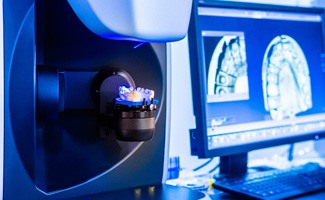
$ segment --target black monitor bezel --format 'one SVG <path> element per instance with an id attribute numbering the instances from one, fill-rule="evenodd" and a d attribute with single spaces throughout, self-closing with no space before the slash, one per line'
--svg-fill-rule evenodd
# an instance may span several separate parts
<path id="1" fill-rule="evenodd" d="M 192 8 L 191 16 L 188 35 L 191 75 L 191 79 L 193 102 L 193 107 L 196 125 L 196 129 L 190 130 L 191 154 L 203 158 L 207 158 L 219 156 L 228 156 L 230 155 L 246 153 L 253 150 L 303 141 L 325 138 L 325 131 L 323 132 L 312 133 L 295 137 L 285 138 L 281 138 L 253 143 L 248 145 L 246 144 L 228 147 L 219 148 L 208 150 L 208 143 L 206 135 L 207 130 L 206 123 L 206 95 L 205 90 L 201 89 L 206 87 L 205 85 L 204 76 L 202 68 L 204 68 L 203 63 L 199 61 L 204 59 L 203 54 L 201 33 L 199 28 L 198 11 L 198 7 L 245 9 L 267 11 L 282 11 L 296 13 L 303 13 L 318 14 L 322 16 L 323 42 L 323 54 L 325 49 L 325 27 L 324 23 L 325 15 L 324 9 L 318 8 L 297 7 L 250 3 L 232 2 L 226 1 L 204 0 L 194 0 Z"/>

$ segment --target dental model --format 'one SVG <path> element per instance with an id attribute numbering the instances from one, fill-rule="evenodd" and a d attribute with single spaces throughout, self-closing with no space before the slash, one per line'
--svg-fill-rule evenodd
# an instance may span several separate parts
<path id="1" fill-rule="evenodd" d="M 264 55 L 262 74 L 263 86 L 264 104 L 265 110 L 270 112 L 270 115 L 273 120 L 280 120 L 286 118 L 292 118 L 296 116 L 296 114 L 303 112 L 313 107 L 312 98 L 312 94 L 309 69 L 306 57 L 302 49 L 295 39 L 287 35 L 279 35 L 271 41 Z"/>
<path id="2" fill-rule="evenodd" d="M 137 101 L 150 100 L 154 98 L 154 91 L 152 90 L 141 88 L 139 87 L 135 89 L 132 87 L 120 86 L 119 89 L 119 95 L 122 100 L 133 101 L 133 102 Z"/>

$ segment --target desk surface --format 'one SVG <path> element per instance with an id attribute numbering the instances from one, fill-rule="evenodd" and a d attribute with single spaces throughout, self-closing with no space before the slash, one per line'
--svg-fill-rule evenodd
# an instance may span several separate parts
<path id="1" fill-rule="evenodd" d="M 210 200 L 209 196 L 205 194 L 188 188 L 182 187 L 173 186 L 165 184 L 161 184 L 163 185 L 147 186 L 139 187 L 135 188 L 131 188 L 120 190 L 90 195 L 74 198 L 70 200 L 105 200 L 109 199 L 134 200 L 174 200 L 172 199 L 179 200 Z"/>
<path id="2" fill-rule="evenodd" d="M 312 193 L 303 195 L 296 197 L 295 197 L 291 199 L 300 200 L 310 200 L 321 199 L 325 199 L 325 190 L 323 190 L 321 191 Z M 242 197 L 240 197 L 221 192 L 220 193 L 216 192 L 216 194 L 210 196 L 212 200 L 242 200 Z"/>
<path id="3" fill-rule="evenodd" d="M 216 170 L 209 174 L 205 171 L 200 171 L 199 173 L 191 171 L 184 171 L 180 178 L 168 180 L 167 183 L 172 185 L 185 186 L 190 185 L 190 187 L 195 188 L 203 189 L 207 193 L 208 193 L 212 200 L 233 199 L 242 199 L 242 197 L 225 193 L 221 191 L 214 189 L 209 188 L 209 183 L 212 183 L 214 174 L 218 173 Z M 254 173 L 254 167 L 259 166 L 269 166 L 272 168 L 285 169 L 294 166 L 299 166 L 305 164 L 309 162 L 316 162 L 320 164 L 325 167 L 325 157 L 316 157 L 312 158 L 312 159 L 308 157 L 308 159 L 296 159 L 295 162 L 290 162 L 286 159 L 282 160 L 278 159 L 277 162 L 266 160 L 258 160 L 252 164 L 251 169 Z M 296 197 L 294 199 L 302 200 L 317 199 L 325 199 L 325 190 L 307 194 Z M 216 165 L 215 162 L 211 164 Z M 205 168 L 210 169 L 209 166 Z"/>
<path id="4" fill-rule="evenodd" d="M 132 188 L 103 193 L 84 196 L 72 199 L 73 200 L 96 200 L 117 199 L 140 200 L 171 200 L 175 199 L 186 200 L 225 200 L 223 199 L 232 200 L 241 200 L 244 198 L 217 191 L 212 195 L 208 196 L 205 194 L 188 188 L 182 187 L 173 186 L 164 184 L 161 185 L 140 187 L 136 188 Z M 308 194 L 293 198 L 296 200 L 304 200 L 325 199 L 325 190 L 319 192 Z"/>

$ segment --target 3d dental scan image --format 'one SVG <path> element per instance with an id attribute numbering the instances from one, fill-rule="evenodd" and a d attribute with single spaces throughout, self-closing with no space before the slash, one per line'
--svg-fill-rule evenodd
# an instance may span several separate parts
<path id="1" fill-rule="evenodd" d="M 204 38 L 204 46 L 206 54 L 206 62 L 208 75 L 207 76 L 207 81 L 208 101 L 216 101 L 235 100 L 243 99 L 248 98 L 249 90 L 248 83 L 247 68 L 245 44 L 245 39 L 242 33 L 232 33 L 233 35 L 230 33 L 216 32 L 210 32 L 206 31 L 202 33 Z M 215 44 L 215 49 L 211 48 L 211 44 Z M 213 49 L 212 54 L 211 53 L 211 49 Z"/>
<path id="2" fill-rule="evenodd" d="M 309 67 L 304 53 L 297 42 L 289 36 L 285 35 L 281 35 L 274 38 L 270 43 L 264 55 L 262 76 L 263 80 L 263 88 L 265 107 L 270 112 L 272 119 L 280 120 L 286 117 L 293 117 L 298 113 L 305 111 L 312 107 L 312 102 L 311 85 L 309 71 Z"/>

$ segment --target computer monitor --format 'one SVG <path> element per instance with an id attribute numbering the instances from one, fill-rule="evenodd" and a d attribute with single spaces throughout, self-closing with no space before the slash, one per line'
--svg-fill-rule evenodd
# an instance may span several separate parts
<path id="1" fill-rule="evenodd" d="M 325 137 L 325 92 L 324 13 L 323 9 L 268 5 L 264 4 L 238 3 L 207 0 L 194 1 L 188 37 L 194 114 L 196 119 L 196 129 L 190 130 L 191 154 L 203 158 L 220 156 L 220 173 L 241 173 L 247 171 L 247 155 L 250 151 L 268 147 L 292 143 L 300 141 L 320 139 Z"/>

